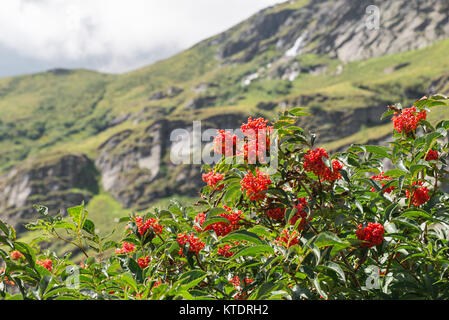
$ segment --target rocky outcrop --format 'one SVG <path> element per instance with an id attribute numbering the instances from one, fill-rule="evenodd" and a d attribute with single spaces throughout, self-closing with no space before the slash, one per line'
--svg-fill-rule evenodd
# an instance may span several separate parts
<path id="1" fill-rule="evenodd" d="M 287 8 L 283 10 L 277 8 L 263 10 L 248 20 L 225 33 L 220 37 L 221 41 L 218 50 L 217 58 L 224 60 L 230 59 L 236 62 L 247 62 L 271 46 L 286 56 L 293 57 L 303 53 L 314 53 L 331 55 L 343 61 L 350 61 L 363 59 L 421 48 L 429 45 L 435 41 L 443 39 L 449 36 L 449 4 L 446 0 L 392 0 L 388 1 L 380 0 L 339 0 L 331 1 L 320 0 L 311 2 L 299 9 L 295 10 Z M 210 42 L 218 43 L 215 38 Z"/>
<path id="2" fill-rule="evenodd" d="M 200 96 L 188 101 L 184 106 L 188 109 L 197 109 L 214 106 L 217 98 L 216 96 Z"/>
<path id="3" fill-rule="evenodd" d="M 183 89 L 176 87 L 170 86 L 172 87 L 167 88 L 165 91 L 159 90 L 155 92 L 150 96 L 148 100 L 151 101 L 159 100 L 167 98 L 172 98 L 178 95 L 183 92 Z"/>
<path id="4" fill-rule="evenodd" d="M 102 175 L 101 182 L 105 190 L 109 192 L 125 207 L 139 208 L 143 205 L 160 198 L 170 195 L 176 187 L 168 184 L 166 179 L 168 170 L 172 170 L 170 162 L 167 158 L 167 151 L 171 147 L 170 132 L 178 128 L 184 128 L 188 126 L 187 122 L 177 121 L 169 121 L 164 119 L 155 122 L 146 128 L 144 132 L 137 133 L 130 130 L 123 131 L 113 136 L 100 146 L 98 156 L 95 162 Z"/>
<path id="5" fill-rule="evenodd" d="M 141 210 L 146 209 L 156 200 L 170 196 L 174 194 L 197 195 L 198 191 L 203 184 L 201 177 L 201 163 L 193 163 L 193 155 L 201 152 L 206 143 L 202 143 L 199 150 L 194 144 L 193 129 L 193 122 L 177 120 L 171 121 L 162 118 L 148 126 L 143 133 L 126 130 L 115 135 L 102 144 L 99 149 L 99 154 L 95 162 L 102 176 L 101 182 L 104 189 L 110 193 L 125 207 Z M 201 122 L 201 131 L 214 128 L 227 128 L 231 129 L 238 128 L 246 116 L 242 113 L 212 116 Z M 187 136 L 187 139 L 178 139 L 175 129 Z"/>
<path id="6" fill-rule="evenodd" d="M 50 211 L 57 212 L 72 206 L 78 205 L 83 201 L 87 202 L 91 199 L 92 195 L 98 192 L 97 173 L 96 169 L 92 161 L 84 155 L 79 155 L 67 154 L 69 155 L 56 156 L 52 159 L 41 162 L 34 161 L 23 164 L 13 169 L 6 175 L 0 178 L 0 210 L 2 210 L 2 218 L 19 230 L 19 232 L 24 229 L 23 222 L 29 223 L 36 215 L 33 205 L 37 204 L 41 204 L 49 207 Z"/>

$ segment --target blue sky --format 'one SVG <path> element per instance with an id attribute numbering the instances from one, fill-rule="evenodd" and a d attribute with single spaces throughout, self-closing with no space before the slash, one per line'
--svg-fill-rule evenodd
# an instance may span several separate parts
<path id="1" fill-rule="evenodd" d="M 9 0 L 2 2 L 0 14 L 0 77 L 4 77 L 43 71 L 57 67 L 66 68 L 86 68 L 111 73 L 120 73 L 130 71 L 167 57 L 191 46 L 199 41 L 225 30 L 250 16 L 261 9 L 286 0 L 95 0 Z"/>

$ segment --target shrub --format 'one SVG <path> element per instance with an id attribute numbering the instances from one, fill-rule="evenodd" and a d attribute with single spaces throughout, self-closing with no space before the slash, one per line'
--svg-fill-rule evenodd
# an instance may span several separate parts
<path id="1" fill-rule="evenodd" d="M 315 136 L 308 137 L 301 128 L 294 126 L 298 116 L 304 115 L 301 107 L 284 112 L 272 128 L 278 132 L 278 140 L 271 139 L 269 143 L 276 143 L 279 163 L 276 173 L 265 174 L 269 164 L 259 163 L 232 163 L 228 160 L 240 152 L 224 153 L 222 161 L 205 172 L 201 200 L 195 205 L 186 207 L 174 201 L 167 210 L 153 209 L 144 216 L 132 215 L 121 220 L 124 224 L 122 241 L 118 243 L 99 236 L 83 205 L 68 209 L 68 218 L 49 215 L 45 207 L 38 207 L 41 218 L 27 227 L 72 244 L 86 256 L 79 267 L 66 256 L 60 257 L 16 240 L 15 231 L 5 223 L 0 223 L 2 248 L 0 253 L 5 265 L 0 274 L 0 293 L 4 298 L 57 299 L 354 299 L 449 299 L 449 263 L 448 242 L 449 206 L 448 195 L 441 190 L 441 183 L 446 182 L 448 144 L 446 140 L 449 121 L 443 120 L 433 126 L 425 119 L 433 106 L 444 104 L 445 97 L 436 95 L 418 100 L 411 109 L 403 109 L 398 105 L 390 107 L 383 117 L 393 116 L 395 129 L 390 146 L 352 145 L 346 151 L 331 155 L 325 150 L 314 145 Z M 10 292 L 15 285 L 19 293 L 14 297 Z M 267 123 L 262 119 L 255 119 L 260 123 Z"/>

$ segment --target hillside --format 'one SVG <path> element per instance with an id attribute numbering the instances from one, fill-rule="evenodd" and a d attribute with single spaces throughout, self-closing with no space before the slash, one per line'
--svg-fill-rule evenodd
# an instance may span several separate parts
<path id="1" fill-rule="evenodd" d="M 105 225 L 112 222 L 117 213 L 127 209 L 143 210 L 170 196 L 195 197 L 202 183 L 199 165 L 176 165 L 170 162 L 169 153 L 171 148 L 170 133 L 177 128 L 191 129 L 193 120 L 202 120 L 202 128 L 235 128 L 250 115 L 275 119 L 278 110 L 295 106 L 307 107 L 313 115 L 298 124 L 318 135 L 318 142 L 333 151 L 354 143 L 378 142 L 393 130 L 388 120 L 380 121 L 386 105 L 397 102 L 408 105 L 418 97 L 431 93 L 449 93 L 449 61 L 446 56 L 449 49 L 449 4 L 446 0 L 420 1 L 300 1 L 287 2 L 264 10 L 229 30 L 172 57 L 136 71 L 119 75 L 108 75 L 90 71 L 56 69 L 44 73 L 0 79 L 0 146 L 3 152 L 0 158 L 0 206 L 3 218 L 21 231 L 22 221 L 29 221 L 34 213 L 33 204 L 47 205 L 53 211 L 79 204 L 83 200 L 103 217 Z M 378 31 L 365 29 L 365 7 L 373 4 L 379 6 L 381 13 L 381 27 Z M 433 120 L 449 115 L 449 111 L 440 108 L 432 113 Z"/>

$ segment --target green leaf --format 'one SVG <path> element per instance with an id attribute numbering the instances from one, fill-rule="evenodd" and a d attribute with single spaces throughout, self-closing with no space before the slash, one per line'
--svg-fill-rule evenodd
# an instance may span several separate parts
<path id="1" fill-rule="evenodd" d="M 47 276 L 51 277 L 51 272 L 44 267 L 38 264 L 35 264 L 34 267 L 38 273 L 42 276 Z"/>
<path id="2" fill-rule="evenodd" d="M 415 164 L 410 166 L 410 174 L 411 172 L 412 176 L 414 176 L 422 170 L 427 167 L 431 168 L 430 167 L 429 165 L 421 164 Z"/>
<path id="3" fill-rule="evenodd" d="M 423 210 L 414 209 L 410 209 L 405 211 L 399 216 L 404 217 L 408 217 L 412 218 L 417 217 L 421 217 L 429 219 L 433 218 L 432 217 L 431 215 Z"/>
<path id="4" fill-rule="evenodd" d="M 181 285 L 182 290 L 187 290 L 195 286 L 203 280 L 207 275 L 208 274 L 204 271 L 200 270 L 191 270 L 181 275 L 181 276 L 177 282 L 175 283 L 174 287 L 176 287 L 176 285 Z"/>
<path id="5" fill-rule="evenodd" d="M 83 226 L 83 230 L 84 230 L 90 234 L 93 235 L 95 235 L 95 223 L 88 219 L 86 219 Z"/>
<path id="6" fill-rule="evenodd" d="M 396 110 L 387 110 L 387 111 L 383 113 L 380 119 L 382 120 L 383 119 L 386 117 L 393 115 L 394 115 L 395 111 Z"/>
<path id="7" fill-rule="evenodd" d="M 221 239 L 221 242 L 229 241 L 231 240 L 242 241 L 246 241 L 257 244 L 262 244 L 264 243 L 259 237 L 257 234 L 244 230 L 237 230 L 227 235 Z"/>
<path id="8" fill-rule="evenodd" d="M 421 232 L 421 228 L 417 225 L 415 221 L 406 217 L 399 217 L 394 219 L 391 221 L 400 224 L 401 224 L 415 230 L 416 231 Z"/>
<path id="9" fill-rule="evenodd" d="M 240 184 L 235 184 L 237 185 L 229 186 L 226 190 L 225 194 L 223 197 L 223 202 L 225 203 L 232 202 L 236 201 L 237 197 L 241 195 L 241 188 Z"/>
<path id="10" fill-rule="evenodd" d="M 5 223 L 0 220 L 0 230 L 2 230 L 5 235 L 8 236 L 9 236 L 9 228 Z"/>
<path id="11" fill-rule="evenodd" d="M 390 158 L 391 160 L 391 155 L 389 154 L 390 148 L 384 146 L 370 145 L 366 145 L 365 147 L 367 152 L 369 152 L 373 154 L 376 154 L 384 158 Z"/>
<path id="12" fill-rule="evenodd" d="M 321 233 L 314 237 L 312 241 L 316 247 L 320 248 L 328 246 L 335 246 L 335 250 L 340 250 L 345 248 L 351 245 L 348 241 L 340 239 L 338 236 L 331 232 L 326 231 Z"/>
<path id="13" fill-rule="evenodd" d="M 53 225 L 54 228 L 63 229 L 69 229 L 75 231 L 76 231 L 76 225 L 72 223 L 64 221 L 56 221 Z"/>
<path id="14" fill-rule="evenodd" d="M 267 295 L 268 295 L 278 287 L 278 284 L 277 284 L 273 282 L 267 282 L 265 283 L 264 283 L 260 286 L 259 287 L 254 298 L 256 299 L 254 300 L 261 300 L 267 297 Z"/>
<path id="15" fill-rule="evenodd" d="M 252 232 L 260 236 L 266 237 L 270 237 L 271 235 L 269 230 L 264 227 L 260 225 L 257 225 L 247 230 L 250 232 Z"/>
<path id="16" fill-rule="evenodd" d="M 400 204 L 396 203 L 391 203 L 385 210 L 385 220 L 388 221 L 391 219 L 392 214 L 393 214 L 400 208 Z"/>
<path id="17" fill-rule="evenodd" d="M 273 255 L 274 251 L 275 250 L 271 247 L 267 245 L 257 245 L 251 247 L 245 248 L 239 251 L 238 253 L 234 254 L 230 260 L 233 260 L 243 256 L 256 256 L 268 253 Z"/>
<path id="18" fill-rule="evenodd" d="M 32 267 L 35 265 L 36 258 L 34 252 L 34 250 L 27 244 L 23 242 L 15 242 L 14 245 L 15 249 L 19 251 L 24 255 L 27 260 L 29 265 Z"/>
<path id="19" fill-rule="evenodd" d="M 321 296 L 325 299 L 329 298 L 328 297 L 326 293 L 322 290 L 319 282 L 318 276 L 314 278 L 313 283 L 313 284 L 317 291 L 320 295 Z"/>
<path id="20" fill-rule="evenodd" d="M 285 215 L 285 222 L 288 223 L 291 219 L 298 211 L 296 208 L 292 208 L 288 210 Z"/>
<path id="21" fill-rule="evenodd" d="M 346 281 L 345 273 L 344 272 L 339 265 L 333 262 L 328 262 L 326 265 L 326 267 L 336 272 L 338 276 L 339 276 L 343 283 L 347 282 Z"/>
<path id="22" fill-rule="evenodd" d="M 83 203 L 82 205 L 70 208 L 67 209 L 67 211 L 72 220 L 76 225 L 78 230 L 80 230 L 84 227 L 83 226 L 86 216 L 86 211 Z"/>
<path id="23" fill-rule="evenodd" d="M 283 189 L 279 188 L 270 188 L 268 189 L 263 191 L 260 193 L 264 193 L 272 195 L 277 195 L 279 200 L 280 201 L 285 204 L 287 205 L 291 204 L 289 202 L 289 198 L 287 194 Z"/>
<path id="24" fill-rule="evenodd" d="M 402 171 L 404 170 L 396 169 L 391 169 L 384 173 L 384 176 L 397 177 L 403 176 L 406 175 L 406 172 Z"/>

